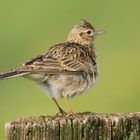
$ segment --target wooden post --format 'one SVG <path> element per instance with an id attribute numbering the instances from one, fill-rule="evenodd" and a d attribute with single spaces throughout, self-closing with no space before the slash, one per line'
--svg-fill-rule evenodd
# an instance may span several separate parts
<path id="1" fill-rule="evenodd" d="M 75 118 L 71 117 L 57 117 L 45 116 L 31 117 L 19 119 L 19 120 L 8 123 L 6 123 L 5 127 L 7 138 L 7 140 L 140 140 L 140 113 L 118 114 L 99 114 L 87 112 L 83 113 L 77 113 Z"/>

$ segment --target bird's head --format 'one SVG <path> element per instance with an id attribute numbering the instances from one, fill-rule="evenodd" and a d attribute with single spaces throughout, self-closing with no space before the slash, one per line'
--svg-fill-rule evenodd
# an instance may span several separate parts
<path id="1" fill-rule="evenodd" d="M 71 31 L 68 36 L 68 37 L 67 41 L 69 42 L 73 42 L 83 45 L 88 45 L 92 44 L 92 43 L 97 35 L 101 34 L 105 31 L 99 30 L 95 30 L 95 28 L 87 21 L 82 19 L 82 24 L 78 25 L 75 26 Z"/>

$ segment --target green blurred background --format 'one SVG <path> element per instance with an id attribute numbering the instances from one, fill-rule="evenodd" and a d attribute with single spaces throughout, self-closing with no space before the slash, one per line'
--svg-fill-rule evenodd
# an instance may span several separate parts
<path id="1" fill-rule="evenodd" d="M 27 0 L 21 1 L 17 0 L 1 1 L 0 2 L 0 71 L 6 71 L 19 66 L 27 60 L 39 54 L 46 52 L 49 47 L 55 44 L 65 41 L 69 32 L 74 27 L 72 26 L 80 23 L 80 17 L 89 20 L 98 29 L 104 29 L 107 33 L 101 36 L 96 39 L 96 48 L 98 52 L 98 61 L 101 75 L 95 87 L 89 91 L 89 93 L 71 100 L 71 103 L 75 112 L 82 112 L 87 111 L 111 113 L 122 112 L 135 112 L 140 111 L 140 6 L 140 0 L 116 0 L 118 1 L 107 0 L 103 1 L 99 0 L 90 0 L 86 1 L 76 0 L 67 1 L 63 0 L 59 1 L 49 0 Z M 33 115 L 45 115 L 49 114 L 53 115 L 57 113 L 57 109 L 53 102 L 40 91 L 32 82 L 22 78 L 15 78 L 5 81 L 0 81 L 0 140 L 4 139 L 4 125 L 5 123 L 16 119 L 22 117 Z M 60 105 L 67 109 L 63 100 L 60 100 Z"/>

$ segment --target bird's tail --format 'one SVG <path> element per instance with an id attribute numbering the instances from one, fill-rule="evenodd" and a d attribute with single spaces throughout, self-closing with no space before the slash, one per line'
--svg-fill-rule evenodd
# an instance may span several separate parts
<path id="1" fill-rule="evenodd" d="M 2 80 L 10 78 L 24 75 L 28 73 L 27 71 L 13 70 L 8 72 L 2 73 L 0 73 L 0 80 Z"/>

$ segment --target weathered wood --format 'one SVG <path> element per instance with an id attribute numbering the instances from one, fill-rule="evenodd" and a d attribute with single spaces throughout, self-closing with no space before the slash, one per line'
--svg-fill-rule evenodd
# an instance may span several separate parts
<path id="1" fill-rule="evenodd" d="M 7 138 L 7 140 L 140 140 L 140 113 L 118 114 L 99 114 L 87 112 L 83 113 L 77 113 L 75 118 L 71 117 L 60 117 L 42 116 L 34 117 L 22 118 L 16 121 L 10 122 L 11 123 L 6 123 L 5 127 Z"/>

